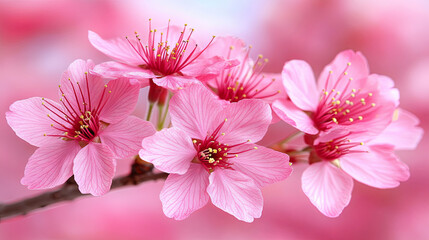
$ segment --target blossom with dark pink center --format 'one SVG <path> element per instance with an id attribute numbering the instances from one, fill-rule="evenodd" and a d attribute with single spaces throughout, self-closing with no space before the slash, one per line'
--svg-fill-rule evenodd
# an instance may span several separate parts
<path id="1" fill-rule="evenodd" d="M 263 201 L 260 187 L 287 178 L 291 172 L 289 157 L 285 154 L 254 144 L 263 137 L 271 121 L 271 110 L 269 105 L 259 100 L 243 100 L 236 103 L 230 103 L 220 100 L 207 89 L 200 85 L 194 85 L 179 91 L 172 98 L 170 102 L 170 109 L 172 128 L 164 129 L 152 136 L 144 139 L 142 143 L 143 148 L 140 152 L 140 158 L 152 163 L 160 170 L 170 173 L 163 188 L 160 196 L 166 216 L 180 220 L 188 217 L 191 213 L 207 204 L 210 198 L 214 205 L 243 221 L 250 222 L 261 216 Z"/>
<path id="2" fill-rule="evenodd" d="M 361 53 L 348 50 L 338 54 L 332 63 L 326 66 L 319 78 L 317 86 L 310 66 L 305 61 L 293 60 L 285 64 L 283 71 L 283 84 L 290 99 L 277 100 L 273 105 L 273 109 L 281 119 L 302 131 L 309 134 L 316 134 L 320 131 L 326 131 L 336 128 L 346 128 L 350 130 L 359 129 L 367 129 L 367 134 L 376 135 L 382 131 L 390 122 L 393 112 L 399 101 L 398 90 L 393 88 L 393 81 L 386 77 L 373 74 L 370 76 L 366 60 Z"/>
<path id="3" fill-rule="evenodd" d="M 140 87 L 139 82 L 126 79 L 115 79 L 105 84 L 101 77 L 89 73 L 95 67 L 92 61 L 75 60 L 63 74 L 59 88 L 60 103 L 44 98 L 35 97 L 13 103 L 10 107 L 10 111 L 5 114 L 9 124 L 18 136 L 35 146 L 39 147 L 30 158 L 21 182 L 30 189 L 43 189 L 55 187 L 63 183 L 73 175 L 82 193 L 89 193 L 96 196 L 104 194 L 109 190 L 116 167 L 116 159 L 126 158 L 137 154 L 142 139 L 155 133 L 155 129 L 150 123 L 133 116 L 129 116 L 134 109 L 138 99 Z"/>
<path id="4" fill-rule="evenodd" d="M 221 58 L 216 56 L 209 58 L 200 58 L 200 56 L 211 43 L 215 37 L 202 48 L 192 39 L 193 29 L 188 28 L 186 24 L 182 27 L 169 25 L 161 29 L 152 29 L 151 20 L 149 20 L 149 31 L 145 34 L 141 35 L 136 32 L 134 38 L 130 38 L 107 40 L 102 40 L 96 33 L 89 31 L 89 40 L 93 46 L 100 51 L 118 61 L 119 62 L 106 62 L 96 66 L 93 71 L 107 77 L 124 77 L 138 79 L 141 81 L 142 87 L 148 86 L 150 80 L 156 85 L 173 91 L 193 83 L 197 83 L 201 80 L 206 80 L 217 76 L 224 68 L 229 67 L 230 63 Z"/>
<path id="5" fill-rule="evenodd" d="M 417 126 L 419 122 L 414 115 L 398 108 L 394 114 L 392 122 L 375 138 L 367 135 L 365 131 L 358 131 L 352 132 L 342 129 L 322 133 L 314 142 L 310 156 L 310 165 L 304 172 L 302 176 L 302 187 L 304 192 L 315 206 L 325 215 L 331 217 L 337 217 L 348 204 L 350 200 L 353 187 L 353 179 L 370 186 L 378 188 L 393 188 L 409 178 L 409 170 L 406 164 L 399 160 L 394 154 L 394 150 L 415 148 L 423 135 L 423 130 Z"/>
<path id="6" fill-rule="evenodd" d="M 219 98 L 232 102 L 236 102 L 245 99 L 261 99 L 269 103 L 273 102 L 276 99 L 285 98 L 285 92 L 282 85 L 280 74 L 263 73 L 264 66 L 268 61 L 268 59 L 263 59 L 262 55 L 259 55 L 256 61 L 250 58 L 250 52 L 251 46 L 246 47 L 246 44 L 240 39 L 233 37 L 218 37 L 203 55 L 208 56 L 220 56 L 226 59 L 233 60 L 237 60 L 239 64 L 237 66 L 226 69 L 217 77 L 207 83 Z"/>

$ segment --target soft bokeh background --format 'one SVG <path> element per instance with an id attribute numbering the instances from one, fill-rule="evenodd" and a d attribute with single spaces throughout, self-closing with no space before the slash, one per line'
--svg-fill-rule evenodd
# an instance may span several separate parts
<path id="1" fill-rule="evenodd" d="M 425 131 L 429 132 L 429 2 L 425 0 L 357 0 L 353 1 L 331 0 L 242 0 L 128 1 L 62 0 L 16 1 L 0 0 L 0 113 L 3 117 L 10 104 L 17 100 L 34 96 L 55 97 L 59 78 L 63 70 L 76 58 L 90 58 L 100 62 L 108 59 L 91 47 L 87 40 L 87 30 L 94 30 L 104 37 L 124 36 L 137 30 L 146 31 L 147 19 L 151 17 L 156 25 L 163 25 L 170 19 L 177 24 L 189 23 L 201 35 L 237 35 L 254 46 L 254 54 L 260 53 L 271 59 L 266 71 L 280 72 L 285 61 L 296 58 L 307 60 L 318 73 L 339 51 L 350 48 L 362 51 L 369 61 L 372 72 L 387 75 L 393 78 L 401 92 L 401 105 L 418 116 Z M 89 197 L 62 204 L 22 217 L 13 218 L 0 223 L 0 239 L 247 239 L 429 239 L 429 163 L 428 158 L 429 138 L 424 137 L 417 150 L 399 152 L 400 157 L 410 166 L 411 178 L 396 189 L 386 190 L 375 189 L 356 183 L 351 202 L 340 217 L 333 219 L 325 217 L 312 206 L 300 189 L 300 178 L 303 168 L 296 165 L 294 174 L 286 181 L 267 187 L 263 190 L 265 201 L 263 216 L 251 224 L 243 223 L 209 204 L 183 221 L 170 220 L 163 215 L 158 195 L 163 183 L 146 183 L 139 186 L 113 191 L 102 197 Z M 2 116 L 0 122 L 0 202 L 7 202 L 38 194 L 19 184 L 27 160 L 35 148 L 17 138 Z M 126 173 L 130 161 L 121 161 L 118 173 Z M 135 115 L 144 116 L 143 95 Z"/>

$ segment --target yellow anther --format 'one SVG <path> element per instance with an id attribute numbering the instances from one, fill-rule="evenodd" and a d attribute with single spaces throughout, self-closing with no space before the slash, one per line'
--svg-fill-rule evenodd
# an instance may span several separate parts
<path id="1" fill-rule="evenodd" d="M 225 133 L 221 133 L 221 135 L 225 136 Z"/>
<path id="2" fill-rule="evenodd" d="M 332 120 L 333 122 L 338 124 L 338 122 L 336 118 L 332 118 Z"/>
<path id="3" fill-rule="evenodd" d="M 55 125 L 53 124 L 49 125 L 52 127 Z"/>
<path id="4" fill-rule="evenodd" d="M 356 89 L 352 89 L 352 92 L 355 93 L 356 93 Z"/>
<path id="5" fill-rule="evenodd" d="M 43 136 L 47 136 L 46 132 L 44 135 L 43 133 Z"/>
<path id="6" fill-rule="evenodd" d="M 84 116 L 82 115 L 79 117 L 82 119 L 84 119 Z"/>
<path id="7" fill-rule="evenodd" d="M 213 153 L 217 154 L 216 153 L 218 152 L 217 149 L 213 149 Z"/>
<path id="8" fill-rule="evenodd" d="M 331 70 L 330 69 L 329 74 L 333 74 L 333 71 Z"/>
<path id="9" fill-rule="evenodd" d="M 340 146 L 335 146 L 335 149 L 338 149 L 339 147 Z"/>
<path id="10" fill-rule="evenodd" d="M 226 151 L 227 149 L 225 146 L 224 150 Z"/>
<path id="11" fill-rule="evenodd" d="M 50 114 L 47 114 L 47 117 L 50 117 Z"/>
<path id="12" fill-rule="evenodd" d="M 371 106 L 374 107 L 377 105 L 374 103 L 372 103 Z"/>
<path id="13" fill-rule="evenodd" d="M 109 86 L 106 84 L 103 86 L 106 88 Z"/>
<path id="14" fill-rule="evenodd" d="M 347 112 L 345 113 L 350 113 L 350 110 L 348 109 L 344 110 Z"/>
<path id="15" fill-rule="evenodd" d="M 351 103 L 349 102 L 351 101 L 347 100 L 344 102 L 348 105 Z"/>
<path id="16" fill-rule="evenodd" d="M 245 98 L 248 96 L 245 94 L 243 94 L 242 97 Z"/>
<path id="17" fill-rule="evenodd" d="M 353 93 L 350 95 L 353 97 L 355 97 L 355 94 Z"/>
<path id="18" fill-rule="evenodd" d="M 292 162 L 289 162 L 289 166 L 292 166 Z"/>
<path id="19" fill-rule="evenodd" d="M 369 95 L 370 97 L 374 95 L 372 93 L 368 93 L 368 97 Z"/>
<path id="20" fill-rule="evenodd" d="M 235 157 L 238 157 L 238 154 L 235 154 Z"/>
<path id="21" fill-rule="evenodd" d="M 362 116 L 358 116 L 359 121 L 360 120 L 363 120 L 363 117 Z"/>
<path id="22" fill-rule="evenodd" d="M 215 159 L 214 158 L 210 158 L 209 161 L 209 163 L 214 163 L 215 161 Z"/>
<path id="23" fill-rule="evenodd" d="M 227 156 L 227 153 L 224 153 L 223 156 Z"/>
<path id="24" fill-rule="evenodd" d="M 364 145 L 364 142 L 360 142 L 360 145 Z"/>
<path id="25" fill-rule="evenodd" d="M 254 149 L 258 149 L 255 145 Z"/>
<path id="26" fill-rule="evenodd" d="M 225 118 L 224 121 L 227 122 L 227 118 Z"/>
<path id="27" fill-rule="evenodd" d="M 249 140 L 248 138 L 247 142 L 251 142 L 250 138 Z"/>
<path id="28" fill-rule="evenodd" d="M 344 72 L 344 75 L 348 75 L 348 72 Z"/>
<path id="29" fill-rule="evenodd" d="M 352 79 L 354 78 L 349 78 L 350 81 L 354 80 Z"/>
<path id="30" fill-rule="evenodd" d="M 328 95 L 328 92 L 325 91 L 324 94 L 327 95 Z"/>
<path id="31" fill-rule="evenodd" d="M 350 66 L 351 66 L 351 62 L 348 62 L 347 65 Z"/>
<path id="32" fill-rule="evenodd" d="M 353 118 L 349 118 L 349 121 L 352 122 L 355 120 Z"/>
<path id="33" fill-rule="evenodd" d="M 112 93 L 113 92 L 109 90 L 108 93 Z"/>
<path id="34" fill-rule="evenodd" d="M 195 140 L 192 141 L 194 144 L 198 142 Z"/>
<path id="35" fill-rule="evenodd" d="M 234 48 L 234 46 L 230 46 L 230 49 L 233 50 Z"/>

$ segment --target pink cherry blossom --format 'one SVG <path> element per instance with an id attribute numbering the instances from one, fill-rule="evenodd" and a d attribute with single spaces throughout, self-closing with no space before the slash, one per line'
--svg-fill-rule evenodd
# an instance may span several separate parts
<path id="1" fill-rule="evenodd" d="M 109 191 L 116 165 L 116 159 L 126 158 L 137 154 L 142 139 L 155 133 L 154 127 L 150 123 L 133 116 L 129 116 L 134 109 L 138 99 L 140 86 L 138 82 L 125 79 L 116 79 L 105 84 L 101 77 L 88 73 L 94 68 L 93 61 L 75 60 L 63 74 L 59 88 L 60 103 L 45 98 L 35 97 L 13 103 L 10 107 L 10 111 L 5 114 L 9 124 L 19 137 L 33 145 L 39 147 L 30 158 L 25 170 L 21 183 L 27 185 L 29 189 L 41 189 L 52 188 L 63 183 L 73 175 L 82 193 L 89 193 L 96 196 L 102 195 Z"/>
<path id="2" fill-rule="evenodd" d="M 260 187 L 282 180 L 288 177 L 292 170 L 289 164 L 289 157 L 285 154 L 254 144 L 264 136 L 271 121 L 271 110 L 269 105 L 259 100 L 247 99 L 234 103 L 228 103 L 218 99 L 207 89 L 200 85 L 193 85 L 179 92 L 170 100 L 170 112 L 173 127 L 161 131 L 150 137 L 144 139 L 142 143 L 143 149 L 139 151 L 141 158 L 152 163 L 160 170 L 170 173 L 163 188 L 160 196 L 166 216 L 179 220 L 187 218 L 191 213 L 206 205 L 210 198 L 214 205 L 243 221 L 250 222 L 261 216 L 263 201 Z"/>
<path id="3" fill-rule="evenodd" d="M 143 87 L 148 86 L 150 80 L 156 85 L 166 89 L 175 90 L 186 86 L 193 83 L 197 83 L 201 80 L 206 80 L 217 76 L 222 70 L 231 64 L 225 61 L 221 58 L 216 56 L 209 58 L 200 58 L 200 56 L 211 43 L 214 38 L 207 44 L 205 48 L 200 48 L 196 42 L 192 39 L 193 29 L 189 29 L 186 24 L 183 28 L 171 25 L 161 29 L 152 29 L 151 22 L 149 19 L 149 30 L 147 34 L 142 36 L 136 32 L 135 39 L 124 38 L 120 39 L 105 40 L 92 31 L 89 31 L 89 40 L 94 47 L 119 62 L 106 62 L 96 66 L 94 69 L 95 72 L 107 77 L 118 77 L 123 76 L 129 78 L 139 79 Z"/>
<path id="4" fill-rule="evenodd" d="M 350 130 L 365 129 L 368 135 L 377 135 L 389 124 L 394 110 L 399 102 L 399 92 L 393 88 L 393 81 L 387 77 L 373 74 L 369 75 L 367 61 L 361 53 L 348 50 L 338 54 L 331 64 L 326 66 L 319 78 L 317 85 L 311 68 L 305 61 L 293 60 L 286 63 L 282 72 L 283 84 L 290 99 L 277 100 L 273 104 L 273 109 L 281 119 L 302 131 L 309 134 L 315 134 L 335 128 L 346 128 Z"/>
<path id="5" fill-rule="evenodd" d="M 239 64 L 236 66 L 225 70 L 213 80 L 207 82 L 210 87 L 216 94 L 220 98 L 232 102 L 236 102 L 243 99 L 261 99 L 271 104 L 276 99 L 286 98 L 285 93 L 282 86 L 280 74 L 263 73 L 264 67 L 269 59 L 263 59 L 263 55 L 259 55 L 256 61 L 250 58 L 250 54 L 251 46 L 246 48 L 246 44 L 240 39 L 233 37 L 218 37 L 208 49 L 204 52 L 204 56 L 220 56 L 226 59 L 233 60 L 237 60 Z"/>
<path id="6" fill-rule="evenodd" d="M 422 137 L 423 132 L 421 128 L 417 127 L 418 120 L 414 115 L 400 109 L 395 112 L 392 123 L 379 135 L 372 139 L 367 135 L 365 131 L 350 132 L 343 129 L 339 129 L 324 133 L 314 142 L 313 149 L 310 155 L 310 165 L 304 172 L 302 176 L 302 188 L 304 192 L 315 206 L 325 215 L 331 217 L 337 217 L 349 203 L 353 186 L 353 179 L 370 186 L 378 188 L 393 188 L 398 186 L 400 182 L 405 181 L 409 178 L 409 170 L 406 164 L 399 160 L 395 155 L 393 151 L 396 149 L 414 149 Z"/>

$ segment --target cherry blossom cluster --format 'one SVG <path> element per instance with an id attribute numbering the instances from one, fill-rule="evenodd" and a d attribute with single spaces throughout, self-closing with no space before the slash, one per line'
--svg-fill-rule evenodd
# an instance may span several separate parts
<path id="1" fill-rule="evenodd" d="M 337 217 L 350 202 L 354 180 L 376 188 L 393 188 L 409 178 L 409 168 L 395 155 L 394 150 L 415 149 L 423 133 L 415 116 L 399 107 L 399 92 L 389 77 L 370 73 L 366 59 L 361 53 L 350 50 L 341 52 L 324 69 L 316 81 L 310 65 L 300 59 L 286 62 L 281 73 L 264 73 L 264 67 L 268 61 L 259 55 L 255 60 L 250 53 L 251 47 L 236 37 L 214 37 L 206 43 L 198 44 L 193 37 L 194 28 L 169 25 L 161 29 L 153 29 L 149 20 L 149 30 L 143 34 L 135 32 L 135 36 L 106 40 L 90 30 L 88 39 L 94 47 L 114 60 L 97 64 L 90 60 L 75 60 L 61 76 L 58 89 L 58 101 L 40 97 L 35 97 L 14 102 L 6 114 L 7 122 L 20 138 L 38 148 L 29 159 L 21 183 L 32 189 L 48 189 L 61 185 L 73 175 L 81 193 L 99 196 L 108 192 L 115 174 L 117 161 L 137 156 L 154 165 L 157 170 L 169 173 L 160 194 L 163 210 L 166 216 L 179 220 L 184 219 L 210 201 L 217 207 L 243 221 L 250 222 L 261 216 L 263 207 L 262 187 L 284 180 L 292 173 L 292 163 L 308 165 L 302 175 L 302 190 L 321 213 L 329 217 Z M 270 125 L 281 120 L 296 128 L 296 133 L 284 135 L 284 139 L 273 146 L 262 146 L 257 144 L 266 134 Z M 146 121 L 132 115 L 142 88 L 149 88 Z"/>

